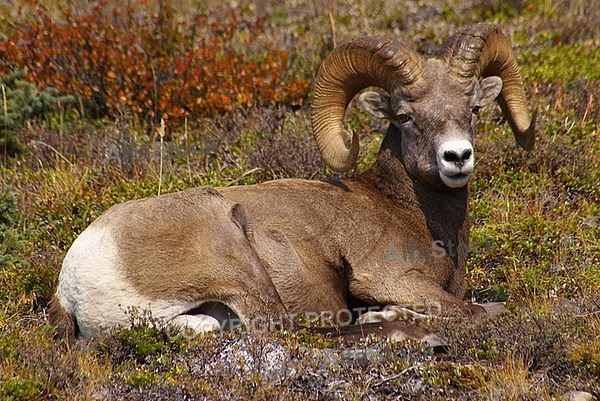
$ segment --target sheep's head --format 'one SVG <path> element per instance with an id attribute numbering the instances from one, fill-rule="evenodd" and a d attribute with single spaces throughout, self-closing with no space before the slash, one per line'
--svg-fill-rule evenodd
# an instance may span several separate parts
<path id="1" fill-rule="evenodd" d="M 313 107 L 313 128 L 319 148 L 328 166 L 338 172 L 351 169 L 358 155 L 358 139 L 354 133 L 349 150 L 344 144 L 343 117 L 349 101 L 364 88 L 375 86 L 384 89 L 387 94 L 371 92 L 363 93 L 360 100 L 374 115 L 388 119 L 393 126 L 389 133 L 402 135 L 401 158 L 409 174 L 434 187 L 459 188 L 466 185 L 473 170 L 474 160 L 473 144 L 474 128 L 478 111 L 497 98 L 520 146 L 528 150 L 533 146 L 535 129 L 527 113 L 523 86 L 510 45 L 500 30 L 495 25 L 477 25 L 452 36 L 445 47 L 444 60 L 424 59 L 398 42 L 374 37 L 361 38 L 350 41 L 336 49 L 323 63 L 315 81 L 315 97 Z"/>

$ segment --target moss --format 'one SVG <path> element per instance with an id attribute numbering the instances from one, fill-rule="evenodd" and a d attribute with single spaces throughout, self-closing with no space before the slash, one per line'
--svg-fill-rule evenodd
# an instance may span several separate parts
<path id="1" fill-rule="evenodd" d="M 8 401 L 27 400 L 37 400 L 42 392 L 42 384 L 30 379 L 23 379 L 15 377 L 5 382 L 0 389 L 0 395 L 2 395 L 4 400 Z"/>
<path id="2" fill-rule="evenodd" d="M 501 22 L 510 21 L 523 13 L 524 1 L 520 0 L 502 1 L 504 0 L 482 0 L 474 4 L 471 12 L 474 19 L 482 21 L 489 21 L 491 20 Z"/>
<path id="3" fill-rule="evenodd" d="M 590 44 L 554 44 L 541 47 L 537 49 L 524 52 L 520 57 L 519 62 L 522 73 L 527 80 L 538 82 L 558 82 L 568 88 L 576 85 L 578 81 L 583 80 L 595 81 L 600 80 L 600 72 L 597 66 L 600 65 L 600 47 L 594 45 Z"/>
<path id="4" fill-rule="evenodd" d="M 157 377 L 153 372 L 145 371 L 137 371 L 130 374 L 127 378 L 127 384 L 132 387 L 138 389 L 143 389 L 144 387 L 157 382 Z"/>
<path id="5" fill-rule="evenodd" d="M 402 30 L 407 27 L 407 18 L 404 11 L 401 9 L 397 9 L 392 12 L 384 15 L 383 19 L 383 23 L 386 28 L 391 29 L 395 29 Z"/>
<path id="6" fill-rule="evenodd" d="M 448 386 L 455 388 L 470 390 L 478 389 L 486 385 L 485 369 L 479 366 L 473 365 L 463 365 L 446 362 L 438 364 L 434 367 L 434 371 L 431 376 L 431 380 L 439 385 Z"/>
<path id="7" fill-rule="evenodd" d="M 574 363 L 581 367 L 586 371 L 593 376 L 600 377 L 600 340 L 596 337 L 587 337 L 589 338 L 584 338 L 582 342 L 578 344 L 574 344 L 570 356 L 570 360 Z M 598 328 L 600 324 L 597 318 L 590 324 L 592 331 Z"/>

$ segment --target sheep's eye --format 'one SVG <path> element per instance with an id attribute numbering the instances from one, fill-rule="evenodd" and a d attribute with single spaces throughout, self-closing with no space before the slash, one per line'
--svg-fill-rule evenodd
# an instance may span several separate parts
<path id="1" fill-rule="evenodd" d="M 406 114 L 402 113 L 401 113 L 397 115 L 396 118 L 399 123 L 403 124 L 407 123 L 412 120 L 412 117 Z"/>
<path id="2" fill-rule="evenodd" d="M 471 110 L 472 113 L 476 115 L 479 114 L 481 108 L 479 107 L 481 106 L 474 106 Z"/>

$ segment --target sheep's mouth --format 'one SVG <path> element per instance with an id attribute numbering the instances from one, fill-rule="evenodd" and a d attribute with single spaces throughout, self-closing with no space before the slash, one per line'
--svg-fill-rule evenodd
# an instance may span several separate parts
<path id="1" fill-rule="evenodd" d="M 468 182 L 472 174 L 459 173 L 452 175 L 446 175 L 440 171 L 439 175 L 443 183 L 447 186 L 451 188 L 460 188 L 465 186 Z"/>

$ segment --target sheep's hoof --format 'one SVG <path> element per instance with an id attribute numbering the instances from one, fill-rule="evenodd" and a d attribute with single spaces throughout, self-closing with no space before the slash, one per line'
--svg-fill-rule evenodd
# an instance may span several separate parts
<path id="1" fill-rule="evenodd" d="M 363 314 L 357 319 L 356 323 L 358 324 L 375 323 L 387 321 L 412 321 L 429 319 L 431 316 L 424 314 L 418 313 L 407 308 L 394 305 L 385 307 L 382 311 L 371 311 Z"/>
<path id="2" fill-rule="evenodd" d="M 206 333 L 219 331 L 221 327 L 218 320 L 208 315 L 199 314 L 197 315 L 183 314 L 176 317 L 169 321 L 169 327 L 175 330 L 179 334 L 190 336 L 196 336 L 206 334 Z"/>
<path id="3" fill-rule="evenodd" d="M 476 305 L 484 309 L 486 313 L 486 316 L 495 316 L 506 313 L 510 313 L 510 310 L 505 307 L 504 303 L 498 302 L 490 302 L 492 303 L 488 303 L 478 304 Z"/>

